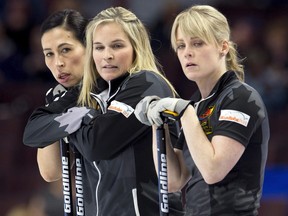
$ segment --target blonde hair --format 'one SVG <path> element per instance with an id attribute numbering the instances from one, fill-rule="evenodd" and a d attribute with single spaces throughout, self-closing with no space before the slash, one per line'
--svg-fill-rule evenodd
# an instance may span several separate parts
<path id="1" fill-rule="evenodd" d="M 237 47 L 235 43 L 230 40 L 230 28 L 227 20 L 225 16 L 212 6 L 204 5 L 195 5 L 185 10 L 178 14 L 173 24 L 171 32 L 171 43 L 174 50 L 176 53 L 176 34 L 179 29 L 183 34 L 191 36 L 200 38 L 206 42 L 212 44 L 219 45 L 225 40 L 227 40 L 229 45 L 229 51 L 226 56 L 226 65 L 227 69 L 235 71 L 237 76 L 239 80 L 244 81 L 244 74 L 243 65 L 240 64 L 240 60 L 238 56 Z"/>
<path id="2" fill-rule="evenodd" d="M 122 7 L 111 7 L 107 9 L 102 11 L 91 20 L 87 27 L 86 32 L 86 57 L 84 69 L 84 73 L 82 87 L 78 101 L 79 104 L 84 106 L 85 105 L 91 107 L 97 107 L 95 100 L 91 100 L 90 93 L 97 84 L 97 80 L 100 76 L 96 68 L 95 64 L 93 60 L 93 34 L 95 30 L 100 24 L 104 24 L 114 22 L 122 26 L 123 31 L 126 33 L 132 45 L 134 53 L 134 60 L 128 72 L 131 74 L 139 72 L 142 70 L 145 70 L 157 73 L 165 79 L 170 87 L 174 91 L 173 87 L 160 71 L 161 67 L 154 55 L 151 46 L 150 41 L 150 37 L 145 27 L 141 21 L 137 18 L 135 14 L 128 10 Z"/>

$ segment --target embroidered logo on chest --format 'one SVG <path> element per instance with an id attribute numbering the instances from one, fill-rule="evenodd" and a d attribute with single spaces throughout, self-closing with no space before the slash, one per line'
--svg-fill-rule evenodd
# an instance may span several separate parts
<path id="1" fill-rule="evenodd" d="M 205 112 L 199 116 L 199 120 L 202 128 L 206 135 L 211 134 L 213 130 L 210 122 L 210 118 L 214 111 L 215 107 L 215 105 L 211 106 L 209 106 Z"/>
<path id="2" fill-rule="evenodd" d="M 130 106 L 124 103 L 114 100 L 114 102 L 113 100 L 108 108 L 108 110 L 112 110 L 117 112 L 120 113 L 121 113 L 127 118 L 133 113 L 134 109 Z"/>

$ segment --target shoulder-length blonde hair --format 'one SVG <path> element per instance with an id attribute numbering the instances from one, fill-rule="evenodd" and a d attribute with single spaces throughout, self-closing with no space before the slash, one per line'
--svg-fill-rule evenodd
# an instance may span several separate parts
<path id="1" fill-rule="evenodd" d="M 161 66 L 154 55 L 151 47 L 149 34 L 142 22 L 137 18 L 135 14 L 128 10 L 122 7 L 111 7 L 107 9 L 102 11 L 91 20 L 87 27 L 86 32 L 86 57 L 84 69 L 84 73 L 82 87 L 78 101 L 79 104 L 85 106 L 94 107 L 96 106 L 95 101 L 91 99 L 90 92 L 96 87 L 97 89 L 97 80 L 100 76 L 96 68 L 93 58 L 93 35 L 96 28 L 100 25 L 113 22 L 119 24 L 127 35 L 132 45 L 134 53 L 134 60 L 131 66 L 128 71 L 131 74 L 136 73 L 142 70 L 145 70 L 157 73 L 165 79 L 173 91 L 174 91 L 173 87 L 163 75 L 160 71 Z"/>
<path id="2" fill-rule="evenodd" d="M 225 16 L 212 6 L 204 5 L 195 5 L 185 10 L 178 14 L 174 21 L 171 32 L 171 41 L 172 47 L 176 52 L 176 34 L 179 29 L 183 34 L 188 35 L 192 37 L 196 37 L 200 38 L 206 42 L 212 44 L 219 45 L 225 40 L 227 40 L 229 44 L 229 51 L 226 57 L 226 65 L 228 70 L 232 70 L 236 72 L 237 77 L 242 81 L 244 81 L 244 74 L 243 65 L 240 64 L 240 60 L 238 57 L 238 53 L 236 49 L 236 44 L 230 40 L 230 28 L 227 20 Z"/>

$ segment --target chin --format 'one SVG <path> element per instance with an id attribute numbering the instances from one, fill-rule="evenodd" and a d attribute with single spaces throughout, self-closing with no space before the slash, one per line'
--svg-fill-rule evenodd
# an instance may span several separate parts
<path id="1" fill-rule="evenodd" d="M 108 82 L 117 78 L 117 76 L 107 76 L 105 77 L 101 77 L 107 82 Z"/>

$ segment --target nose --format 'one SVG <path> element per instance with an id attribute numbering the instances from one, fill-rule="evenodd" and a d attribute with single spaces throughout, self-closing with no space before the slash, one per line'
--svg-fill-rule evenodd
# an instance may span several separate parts
<path id="1" fill-rule="evenodd" d="M 65 65 L 63 59 L 59 56 L 56 57 L 56 62 L 55 62 L 57 67 L 64 67 Z"/>
<path id="2" fill-rule="evenodd" d="M 186 48 L 184 53 L 184 57 L 187 58 L 194 56 L 193 55 L 193 53 L 191 49 Z"/>
<path id="3" fill-rule="evenodd" d="M 104 58 L 106 60 L 112 60 L 114 57 L 111 51 L 107 49 L 105 53 Z"/>

